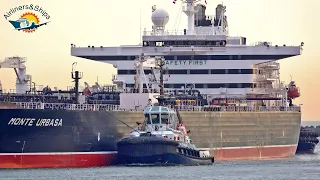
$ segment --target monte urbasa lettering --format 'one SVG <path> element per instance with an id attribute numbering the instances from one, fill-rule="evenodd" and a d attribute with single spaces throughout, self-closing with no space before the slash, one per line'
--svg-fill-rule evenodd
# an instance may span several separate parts
<path id="1" fill-rule="evenodd" d="M 11 119 L 8 123 L 8 125 L 17 126 L 34 126 L 45 127 L 49 127 L 54 126 L 52 127 L 62 126 L 63 119 L 44 119 L 26 118 L 11 118 Z"/>

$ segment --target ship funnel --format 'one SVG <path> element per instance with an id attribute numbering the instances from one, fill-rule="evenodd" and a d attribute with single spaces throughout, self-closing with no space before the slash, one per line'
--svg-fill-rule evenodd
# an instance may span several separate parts
<path id="1" fill-rule="evenodd" d="M 226 10 L 226 6 L 221 5 L 223 4 L 218 4 L 220 5 L 217 5 L 216 10 L 216 14 L 214 20 L 214 26 L 217 27 L 216 30 L 218 33 L 216 34 L 223 34 L 228 35 L 228 27 L 227 16 L 225 14 Z"/>
<path id="2" fill-rule="evenodd" d="M 219 4 L 218 6 L 217 4 L 216 10 L 216 14 L 215 18 L 217 22 L 217 25 L 215 26 L 221 26 L 221 22 L 224 20 L 224 16 L 225 10 L 226 7 L 221 4 Z"/>
<path id="3" fill-rule="evenodd" d="M 206 6 L 205 6 L 201 4 L 197 4 L 196 8 L 195 17 L 194 15 L 195 25 L 199 24 L 196 22 L 206 19 L 205 10 L 206 12 Z"/>
<path id="4" fill-rule="evenodd" d="M 197 4 L 195 13 L 194 17 L 194 21 L 195 27 L 211 27 L 212 25 L 212 17 L 208 16 L 206 16 L 206 6 L 202 4 Z"/>

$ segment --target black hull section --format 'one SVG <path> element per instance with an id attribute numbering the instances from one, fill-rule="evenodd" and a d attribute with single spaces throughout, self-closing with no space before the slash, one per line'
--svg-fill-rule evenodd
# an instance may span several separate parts
<path id="1" fill-rule="evenodd" d="M 103 111 L 99 112 L 89 111 L 75 111 L 57 110 L 15 109 L 0 109 L 0 153 L 19 153 L 48 152 L 86 152 L 109 151 L 117 151 L 116 141 L 122 138 L 123 134 L 118 133 L 117 128 L 118 122 L 111 116 L 109 112 Z"/>
<path id="2" fill-rule="evenodd" d="M 211 165 L 215 160 L 211 157 L 200 157 L 199 151 L 194 150 L 181 147 L 178 142 L 157 137 L 132 137 L 121 140 L 118 144 L 118 164 L 127 165 L 138 165 L 142 164 L 149 165 L 161 165 L 159 166 L 168 165 L 190 165 L 188 166 L 197 165 Z"/>

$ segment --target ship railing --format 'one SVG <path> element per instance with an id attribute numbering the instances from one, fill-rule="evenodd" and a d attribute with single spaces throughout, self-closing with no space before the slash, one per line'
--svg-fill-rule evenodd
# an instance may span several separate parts
<path id="1" fill-rule="evenodd" d="M 154 46 L 144 46 L 144 48 L 168 48 L 165 50 L 169 50 L 172 51 L 177 50 L 177 48 L 181 47 L 186 48 L 184 47 L 193 48 L 197 48 L 201 49 L 206 47 L 209 48 L 221 48 L 221 47 L 225 48 L 227 46 L 225 45 L 218 45 L 214 44 L 208 45 L 199 45 L 196 44 L 192 45 L 170 45 Z"/>
<path id="2" fill-rule="evenodd" d="M 44 109 L 44 103 L 32 102 L 18 102 L 14 104 L 24 109 Z"/>
<path id="3" fill-rule="evenodd" d="M 290 107 L 274 106 L 270 107 L 260 106 L 253 107 L 249 106 L 178 106 L 178 110 L 181 111 L 210 111 L 229 112 L 234 112 L 238 111 L 245 112 L 266 112 L 270 111 L 274 112 L 279 111 L 295 111 L 300 112 L 301 108 L 299 107 Z"/>
<path id="4" fill-rule="evenodd" d="M 185 34 L 186 33 L 182 30 L 175 30 L 167 31 L 169 30 L 165 31 L 161 32 L 162 31 L 145 31 L 147 30 L 143 31 L 143 36 L 175 36 L 179 35 L 180 36 L 184 36 Z M 198 36 L 203 36 L 203 40 L 204 39 L 207 37 L 205 36 L 214 35 L 213 31 L 209 32 L 208 31 L 204 32 L 205 31 L 196 32 L 198 31 L 192 31 L 194 32 L 192 33 L 197 35 L 197 38 L 202 38 Z"/>
<path id="5" fill-rule="evenodd" d="M 59 110 L 90 111 L 142 111 L 144 110 L 134 107 L 122 108 L 118 105 L 104 104 L 76 104 L 56 103 L 52 103 L 30 102 L 19 102 L 14 104 L 23 109 L 44 109 Z M 184 105 L 180 105 L 182 106 L 177 106 L 179 111 L 208 111 L 231 112 L 239 111 L 246 112 L 262 112 L 273 111 L 271 112 L 280 111 L 296 111 L 300 112 L 301 110 L 300 106 L 294 107 L 272 106 L 271 107 L 261 106 L 252 107 L 250 106 L 214 106 L 216 105 L 210 106 L 202 106 Z"/>
<path id="6" fill-rule="evenodd" d="M 257 75 L 255 79 L 255 81 L 269 80 L 273 79 L 271 80 L 275 79 L 273 80 L 278 80 L 279 78 L 280 77 L 276 75 L 272 75 L 269 74 L 265 75 Z"/>
<path id="7" fill-rule="evenodd" d="M 278 62 L 274 61 L 270 62 L 269 62 L 258 64 L 255 65 L 256 68 L 260 68 L 275 67 L 276 69 L 280 69 L 280 64 Z"/>
<path id="8" fill-rule="evenodd" d="M 266 46 L 272 46 L 272 42 L 262 41 L 259 41 L 255 42 L 249 45 L 250 46 L 263 46 L 261 45 Z"/>
<path id="9" fill-rule="evenodd" d="M 118 105 L 104 104 L 67 104 L 66 108 L 64 109 L 69 110 L 73 110 L 90 111 L 115 111 L 119 110 L 119 106 Z"/>
<path id="10" fill-rule="evenodd" d="M 191 51 L 198 52 L 196 51 L 207 52 L 211 51 L 210 52 L 214 51 L 218 52 L 219 51 L 223 52 L 226 51 L 226 47 L 224 46 L 202 46 L 204 47 L 198 46 L 163 46 L 157 46 L 153 47 L 144 47 L 145 49 L 143 50 L 147 53 L 148 52 L 170 52 L 174 51 L 176 52 L 180 51 L 183 52 L 187 51 Z"/>
<path id="11" fill-rule="evenodd" d="M 120 110 L 119 105 L 103 104 L 76 104 L 56 103 L 50 103 L 32 102 L 18 102 L 14 104 L 24 109 L 42 109 L 61 110 L 72 110 L 77 111 L 75 110 L 90 111 L 115 111 Z"/>
<path id="12" fill-rule="evenodd" d="M 271 89 L 263 88 L 247 88 L 247 94 L 269 94 L 275 91 L 274 90 L 274 89 L 269 88 Z"/>

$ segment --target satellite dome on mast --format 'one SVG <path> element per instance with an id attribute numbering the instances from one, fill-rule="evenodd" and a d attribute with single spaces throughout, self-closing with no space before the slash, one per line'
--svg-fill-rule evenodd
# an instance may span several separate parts
<path id="1" fill-rule="evenodd" d="M 167 11 L 163 9 L 156 9 L 155 5 L 154 7 L 153 5 L 153 10 L 152 14 L 151 19 L 153 23 L 153 31 L 156 33 L 163 33 L 166 26 L 169 20 L 169 15 Z"/>

